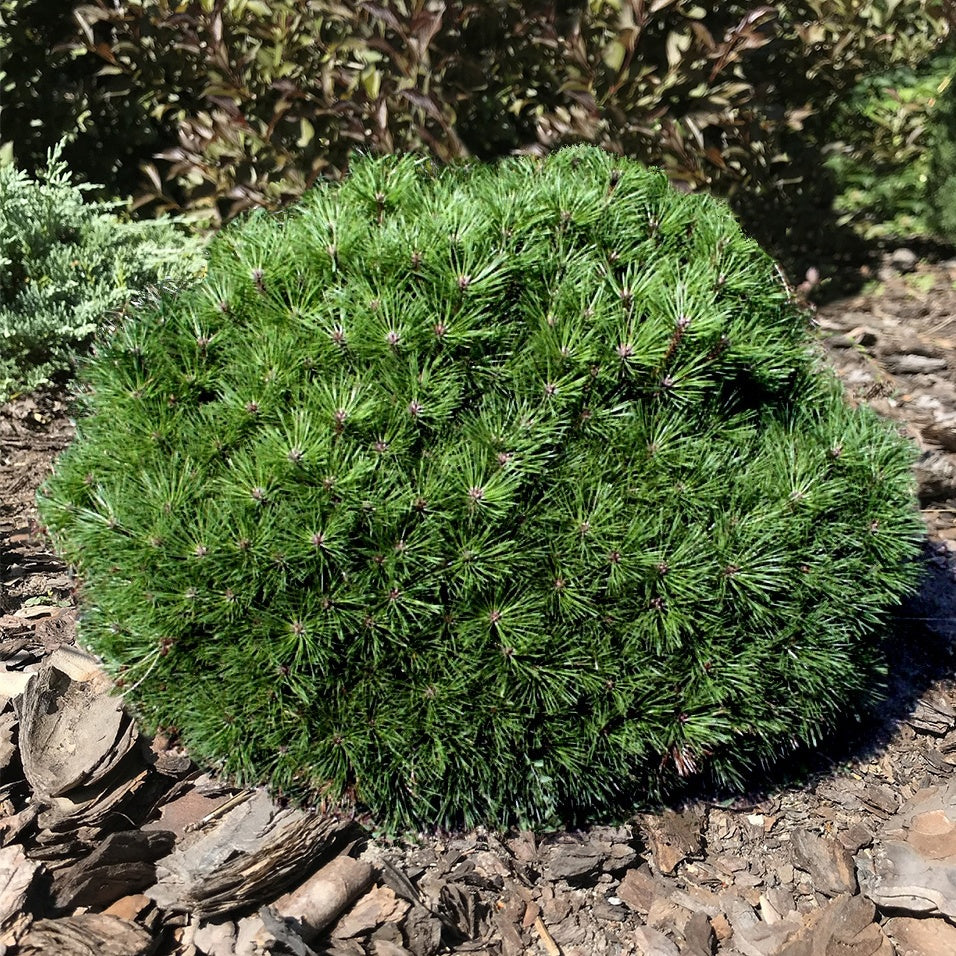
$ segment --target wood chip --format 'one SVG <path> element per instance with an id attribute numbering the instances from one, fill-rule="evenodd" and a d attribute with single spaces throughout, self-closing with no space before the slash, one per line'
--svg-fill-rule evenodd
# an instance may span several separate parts
<path id="1" fill-rule="evenodd" d="M 381 925 L 401 921 L 411 907 L 408 902 L 397 897 L 393 890 L 387 886 L 374 887 L 352 905 L 336 923 L 331 930 L 331 937 L 343 939 L 367 935 Z"/>
<path id="2" fill-rule="evenodd" d="M 535 920 L 533 925 L 537 933 L 548 956 L 561 956 L 562 952 L 545 925 L 540 915 Z"/>
<path id="3" fill-rule="evenodd" d="M 373 870 L 367 862 L 346 856 L 339 856 L 320 869 L 300 886 L 276 900 L 271 907 L 278 916 L 295 921 L 304 940 L 308 942 L 317 936 L 360 897 L 371 884 L 373 877 Z M 350 931 L 337 934 L 346 937 L 354 934 Z M 388 889 L 393 905 L 395 901 L 394 893 Z"/>
<path id="4" fill-rule="evenodd" d="M 15 945 L 30 924 L 32 918 L 25 910 L 25 904 L 40 865 L 26 858 L 22 848 L 18 846 L 10 846 L 0 849 L 0 947 Z"/>
<path id="5" fill-rule="evenodd" d="M 643 829 L 652 852 L 655 864 L 660 874 L 671 875 L 682 860 L 699 855 L 702 849 L 702 829 L 705 818 L 705 811 L 696 807 L 690 807 L 678 812 L 668 810 L 659 815 L 642 815 Z"/>
<path id="6" fill-rule="evenodd" d="M 132 956 L 146 956 L 154 949 L 154 942 L 149 932 L 135 923 L 112 915 L 87 913 L 56 920 L 41 920 L 35 923 L 20 943 L 19 956 Z"/>

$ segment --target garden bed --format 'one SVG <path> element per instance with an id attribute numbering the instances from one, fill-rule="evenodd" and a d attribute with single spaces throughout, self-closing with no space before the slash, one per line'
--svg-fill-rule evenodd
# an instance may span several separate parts
<path id="1" fill-rule="evenodd" d="M 899 422 L 920 446 L 920 498 L 929 533 L 924 587 L 897 615 L 890 640 L 891 694 L 880 712 L 794 759 L 774 777 L 755 781 L 748 796 L 706 794 L 684 807 L 640 815 L 624 825 L 550 834 L 442 833 L 395 841 L 378 838 L 369 819 L 323 819 L 273 803 L 260 793 L 232 789 L 194 767 L 174 741 L 141 739 L 120 714 L 110 745 L 93 754 L 82 735 L 99 684 L 80 657 L 67 651 L 73 640 L 75 582 L 40 533 L 32 498 L 55 456 L 73 437 L 66 397 L 50 395 L 18 398 L 0 410 L 0 644 L 6 670 L 0 674 L 0 940 L 12 952 L 187 953 L 280 952 L 430 956 L 439 952 L 517 953 L 790 956 L 823 951 L 828 938 L 852 945 L 859 956 L 891 956 L 891 940 L 926 956 L 956 950 L 956 895 L 945 877 L 956 872 L 956 687 L 953 681 L 956 621 L 956 262 L 924 263 L 897 249 L 861 295 L 822 307 L 817 316 L 822 342 L 853 396 Z M 72 787 L 57 793 L 56 747 L 92 761 Z M 60 733 L 76 736 L 59 742 L 29 701 L 86 700 L 61 707 Z M 331 885 L 341 893 L 341 910 L 310 926 L 309 909 Z M 903 891 L 888 872 L 903 861 L 928 885 Z M 329 878 L 324 890 L 310 874 L 317 870 Z"/>

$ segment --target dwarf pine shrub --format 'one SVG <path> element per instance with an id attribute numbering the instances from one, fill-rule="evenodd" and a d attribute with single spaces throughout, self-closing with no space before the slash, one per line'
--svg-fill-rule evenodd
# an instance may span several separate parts
<path id="1" fill-rule="evenodd" d="M 132 222 L 121 216 L 121 202 L 85 202 L 83 191 L 86 187 L 74 185 L 57 148 L 49 154 L 47 166 L 35 179 L 11 165 L 0 165 L 0 398 L 18 390 L 28 390 L 69 374 L 78 354 L 83 353 L 95 334 L 117 311 L 127 307 L 134 296 L 165 282 L 179 286 L 199 276 L 203 265 L 200 243 L 170 221 Z"/>
<path id="2" fill-rule="evenodd" d="M 60 460 L 40 499 L 44 520 L 83 578 L 82 640 L 105 659 L 148 725 L 176 728 L 195 755 L 244 782 L 266 782 L 288 794 L 359 800 L 389 824 L 548 820 L 572 807 L 592 812 L 633 805 L 681 778 L 704 772 L 732 783 L 753 765 L 810 740 L 879 687 L 881 621 L 912 582 L 918 527 L 905 441 L 867 410 L 851 408 L 810 349 L 808 325 L 770 261 L 717 200 L 673 191 L 662 173 L 586 146 L 548 156 L 437 171 L 419 158 L 362 160 L 342 184 L 317 187 L 285 215 L 255 214 L 215 239 L 205 282 L 130 319 L 88 365 L 79 440 Z"/>

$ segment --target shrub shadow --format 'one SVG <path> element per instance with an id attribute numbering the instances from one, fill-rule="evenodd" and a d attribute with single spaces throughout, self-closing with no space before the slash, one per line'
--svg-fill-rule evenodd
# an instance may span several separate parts
<path id="1" fill-rule="evenodd" d="M 956 676 L 956 562 L 943 545 L 926 541 L 922 557 L 925 570 L 919 589 L 896 610 L 889 622 L 884 644 L 888 670 L 885 691 L 879 702 L 848 714 L 826 733 L 815 748 L 807 745 L 781 756 L 774 764 L 753 769 L 740 788 L 719 787 L 704 779 L 666 797 L 659 805 L 660 809 L 696 802 L 712 803 L 740 808 L 754 805 L 783 790 L 810 787 L 845 770 L 848 764 L 864 763 L 884 755 L 890 748 L 902 746 L 897 732 L 913 715 L 921 699 L 932 686 Z"/>

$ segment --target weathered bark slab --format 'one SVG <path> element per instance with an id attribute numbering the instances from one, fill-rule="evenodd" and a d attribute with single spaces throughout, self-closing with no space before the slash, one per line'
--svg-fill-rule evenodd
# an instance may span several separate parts
<path id="1" fill-rule="evenodd" d="M 943 919 L 928 918 L 895 917 L 888 920 L 883 928 L 886 935 L 894 942 L 898 956 L 941 956 L 945 954 L 956 953 L 956 926 Z"/>
<path id="2" fill-rule="evenodd" d="M 179 912 L 190 912 L 208 919 L 223 917 L 239 909 L 255 907 L 274 899 L 301 879 L 324 857 L 332 853 L 341 836 L 350 829 L 351 823 L 330 816 L 293 809 L 279 809 L 264 791 L 240 793 L 239 801 L 204 828 L 187 834 L 173 852 L 159 862 L 157 883 L 145 891 L 161 908 Z"/>
<path id="3" fill-rule="evenodd" d="M 846 848 L 835 839 L 823 837 L 799 827 L 791 835 L 794 864 L 809 873 L 814 888 L 830 897 L 835 897 L 845 893 L 856 893 L 857 883 L 852 856 Z"/>
<path id="4" fill-rule="evenodd" d="M 31 854 L 34 858 L 46 860 L 53 866 L 55 862 L 68 858 L 72 861 L 91 852 L 99 844 L 104 829 L 119 829 L 114 822 L 125 818 L 124 811 L 143 786 L 148 775 L 147 771 L 131 769 L 130 776 L 112 775 L 95 786 L 74 791 L 68 796 L 52 798 L 48 807 L 39 814 L 36 824 L 41 828 Z"/>
<path id="5" fill-rule="evenodd" d="M 193 946 L 206 956 L 235 956 L 237 950 L 236 925 L 229 921 L 221 923 L 206 923 L 198 927 L 193 934 L 191 942 Z"/>
<path id="6" fill-rule="evenodd" d="M 642 829 L 653 856 L 655 865 L 659 873 L 666 875 L 673 873 L 679 863 L 688 858 L 699 855 L 702 848 L 702 838 L 701 833 L 705 818 L 705 813 L 700 807 L 689 807 L 679 812 L 667 811 L 659 815 L 643 815 L 642 820 Z"/>
<path id="7" fill-rule="evenodd" d="M 87 913 L 56 920 L 45 919 L 34 923 L 29 932 L 22 940 L 18 952 L 20 956 L 133 956 L 148 956 L 155 946 L 150 933 L 136 923 L 112 915 Z"/>
<path id="8" fill-rule="evenodd" d="M 54 904 L 61 909 L 70 909 L 78 907 L 104 907 L 127 895 L 146 888 L 156 880 L 155 861 L 172 851 L 174 843 L 174 834 L 164 831 L 130 830 L 111 834 L 89 855 L 71 866 L 57 872 L 54 884 Z"/>
<path id="9" fill-rule="evenodd" d="M 856 861 L 862 892 L 880 907 L 897 911 L 956 919 L 956 780 L 951 780 L 946 786 L 924 788 L 908 800 L 897 815 L 886 821 L 883 830 L 874 840 L 872 848 L 858 855 Z"/>
<path id="10" fill-rule="evenodd" d="M 855 956 L 895 956 L 895 949 L 890 940 L 886 938 L 877 922 L 875 908 L 871 902 L 858 895 L 843 894 L 831 900 L 807 916 L 802 927 L 775 956 L 841 956 L 846 953 Z"/>
<path id="11" fill-rule="evenodd" d="M 343 939 L 368 935 L 378 928 L 387 924 L 401 922 L 411 907 L 409 902 L 397 896 L 391 888 L 385 885 L 380 885 L 374 887 L 352 905 L 336 923 L 330 932 L 332 937 Z"/>
<path id="12" fill-rule="evenodd" d="M 21 759 L 25 776 L 38 799 L 46 801 L 80 787 L 94 785 L 115 768 L 131 749 L 137 737 L 135 725 L 123 708 L 121 698 L 111 695 L 111 681 L 97 666 L 94 659 L 75 648 L 63 647 L 54 652 L 39 670 L 31 676 L 19 702 Z"/>

